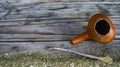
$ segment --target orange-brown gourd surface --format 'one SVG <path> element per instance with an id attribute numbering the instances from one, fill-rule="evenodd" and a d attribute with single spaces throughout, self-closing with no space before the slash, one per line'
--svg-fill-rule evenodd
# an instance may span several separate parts
<path id="1" fill-rule="evenodd" d="M 71 43 L 74 45 L 81 42 L 86 40 L 89 39 L 93 39 L 93 40 L 103 44 L 106 44 L 110 42 L 115 38 L 116 32 L 115 28 L 111 20 L 104 14 L 96 14 L 92 16 L 88 22 L 88 26 L 86 31 L 83 33 L 75 37 L 71 40 Z"/>

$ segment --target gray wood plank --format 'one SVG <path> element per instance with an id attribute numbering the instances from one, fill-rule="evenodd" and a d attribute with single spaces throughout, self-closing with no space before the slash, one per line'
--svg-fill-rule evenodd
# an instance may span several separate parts
<path id="1" fill-rule="evenodd" d="M 75 46 L 72 46 L 69 41 L 63 41 L 59 42 L 61 41 L 55 42 L 0 42 L 0 52 L 6 54 L 14 54 L 29 52 L 27 53 L 31 52 L 35 52 L 38 51 L 42 53 L 43 54 L 50 53 L 54 53 L 55 51 L 48 50 L 47 47 L 51 47 L 49 46 L 55 47 L 53 46 L 58 47 L 65 48 L 77 51 L 84 53 L 95 55 L 99 55 L 97 56 L 103 55 L 107 55 L 105 54 L 112 56 L 113 58 L 117 58 L 120 57 L 120 53 L 118 52 L 120 52 L 120 48 L 118 47 L 120 47 L 119 42 L 120 44 L 119 40 L 114 40 L 114 41 L 106 45 L 101 44 L 93 41 L 85 41 Z M 57 53 L 59 53 L 58 51 Z"/>
<path id="2" fill-rule="evenodd" d="M 31 4 L 36 3 L 41 3 L 54 2 L 119 2 L 119 0 L 0 0 L 0 2 L 6 2 L 14 4 L 30 4 L 33 3 Z"/>
<path id="3" fill-rule="evenodd" d="M 1 37 L 0 41 L 50 41 L 48 40 L 53 41 L 67 41 L 71 39 L 73 37 L 84 32 L 86 30 L 88 22 L 86 20 L 82 19 L 60 19 L 60 17 L 57 21 L 57 19 L 55 20 L 51 20 L 35 21 L 37 22 L 33 21 L 20 21 L 16 22 L 18 21 L 12 22 L 13 21 L 9 22 L 9 21 L 7 22 L 3 21 L 5 22 L 0 22 L 0 39 Z M 120 39 L 120 35 L 119 37 L 120 32 L 119 19 L 112 19 L 114 24 L 115 24 L 116 29 L 117 33 L 116 39 L 118 39 L 116 40 Z"/>
<path id="4" fill-rule="evenodd" d="M 22 5 L 18 6 L 9 4 L 4 4 L 0 6 L 1 7 L 0 10 L 0 15 L 1 19 L 13 19 L 17 18 L 15 19 L 26 18 L 34 18 L 32 17 L 36 18 L 34 17 L 39 18 L 48 18 L 52 17 L 50 18 L 54 17 L 53 18 L 57 17 L 59 18 L 64 17 L 62 18 L 69 17 L 88 17 L 94 14 L 95 13 L 104 13 L 110 16 L 118 16 L 120 15 L 119 11 L 120 12 L 119 8 L 120 4 L 120 2 L 109 2 L 111 3 L 107 2 L 109 3 L 101 2 L 102 3 L 97 2 L 93 3 L 95 2 L 90 3 L 92 2 L 88 3 L 89 2 L 56 2 L 54 3 L 46 3 L 40 4 L 26 5 Z"/>
<path id="5" fill-rule="evenodd" d="M 61 2 L 53 3 L 46 3 L 40 4 L 34 5 L 36 4 L 30 5 L 17 5 L 13 6 L 8 4 L 3 7 L 1 12 L 1 16 L 5 16 L 0 21 L 1 22 L 0 27 L 1 35 L 0 33 L 1 39 L 0 41 L 40 41 L 57 40 L 69 40 L 74 36 L 85 31 L 87 23 L 88 18 L 94 13 L 99 12 L 104 13 L 109 15 L 113 21 L 117 30 L 117 35 L 120 35 L 119 34 L 119 18 L 120 16 L 118 16 L 119 14 L 119 2 L 99 2 L 101 3 L 95 2 L 89 2 L 91 3 L 85 2 L 71 2 L 67 3 Z M 58 22 L 58 19 L 54 20 L 41 21 L 42 18 L 45 20 L 44 18 L 48 18 L 48 19 L 52 18 L 56 18 L 57 17 L 63 18 L 70 17 L 75 18 L 77 17 L 78 19 L 74 19 L 70 20 L 71 19 L 63 20 L 59 20 Z M 6 15 L 6 12 L 9 10 L 5 7 L 8 7 L 9 9 L 13 8 L 12 12 L 10 14 Z M 30 20 L 28 21 L 21 21 L 23 20 Z M 115 39 L 119 39 L 119 36 L 117 36 L 117 38 Z M 35 21 L 40 21 L 38 22 L 33 22 Z M 19 9 L 18 10 L 18 11 L 15 10 Z M 19 19 L 22 18 L 24 19 Z M 5 20 L 8 19 L 10 20 Z M 35 36 L 30 36 L 33 35 Z M 40 19 L 38 19 L 39 17 Z M 78 18 L 82 18 L 80 19 Z M 115 10 L 116 9 L 118 10 Z"/>

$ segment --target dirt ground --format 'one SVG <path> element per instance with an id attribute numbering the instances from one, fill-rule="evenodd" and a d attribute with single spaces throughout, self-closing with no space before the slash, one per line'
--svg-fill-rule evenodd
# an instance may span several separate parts
<path id="1" fill-rule="evenodd" d="M 92 59 L 76 55 L 69 53 L 67 53 L 59 51 L 53 51 L 52 53 L 48 53 L 44 55 L 39 52 L 31 53 L 13 54 L 15 55 L 4 54 L 0 54 L 0 67 L 62 67 L 60 66 L 65 67 L 120 67 L 120 61 L 117 59 L 119 59 L 119 55 L 118 53 L 117 55 L 115 54 L 119 52 L 113 52 L 109 51 L 111 52 L 108 51 L 108 55 L 111 56 L 112 60 L 113 58 L 113 62 L 112 64 L 108 64 L 99 60 Z"/>

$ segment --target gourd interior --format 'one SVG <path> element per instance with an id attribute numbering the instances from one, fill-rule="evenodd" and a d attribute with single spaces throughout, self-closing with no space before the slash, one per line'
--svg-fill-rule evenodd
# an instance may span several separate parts
<path id="1" fill-rule="evenodd" d="M 104 20 L 100 20 L 96 23 L 95 28 L 96 32 L 102 35 L 106 35 L 109 31 L 110 30 L 110 26 L 109 26 L 108 22 L 107 22 Z"/>

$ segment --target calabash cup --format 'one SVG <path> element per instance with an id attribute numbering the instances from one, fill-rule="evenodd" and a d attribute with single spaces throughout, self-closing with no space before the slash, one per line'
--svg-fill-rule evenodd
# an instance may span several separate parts
<path id="1" fill-rule="evenodd" d="M 96 14 L 92 16 L 88 22 L 88 26 L 86 31 L 83 33 L 75 37 L 71 40 L 71 43 L 74 45 L 79 43 L 88 39 L 91 39 L 100 43 L 105 44 L 109 43 L 110 42 L 115 38 L 116 32 L 115 28 L 111 20 L 104 14 Z"/>

